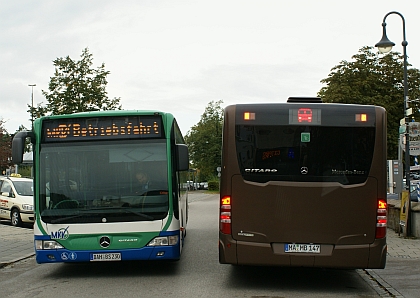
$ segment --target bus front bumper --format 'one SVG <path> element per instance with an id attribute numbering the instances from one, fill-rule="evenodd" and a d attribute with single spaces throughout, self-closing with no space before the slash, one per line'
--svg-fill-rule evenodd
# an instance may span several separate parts
<path id="1" fill-rule="evenodd" d="M 98 251 L 71 251 L 66 249 L 48 250 L 36 250 L 36 259 L 37 263 L 78 262 L 110 261 L 148 260 L 179 260 L 180 256 L 180 251 L 179 244 L 172 246 L 165 246 L 145 247 L 137 249 L 113 250 L 106 251 L 102 250 Z"/>

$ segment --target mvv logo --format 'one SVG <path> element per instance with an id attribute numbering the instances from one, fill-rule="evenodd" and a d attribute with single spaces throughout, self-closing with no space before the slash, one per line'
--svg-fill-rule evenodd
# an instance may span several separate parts
<path id="1" fill-rule="evenodd" d="M 55 232 L 51 232 L 51 239 L 58 239 L 65 240 L 69 237 L 69 233 L 68 230 L 69 226 L 66 228 L 62 228 Z"/>

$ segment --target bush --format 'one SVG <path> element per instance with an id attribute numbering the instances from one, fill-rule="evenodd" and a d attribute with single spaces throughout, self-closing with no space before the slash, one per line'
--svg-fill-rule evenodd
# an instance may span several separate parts
<path id="1" fill-rule="evenodd" d="M 208 190 L 211 191 L 219 191 L 219 181 L 209 181 L 208 184 Z"/>
<path id="2" fill-rule="evenodd" d="M 32 177 L 32 167 L 30 166 L 19 166 L 18 171 L 22 178 L 23 177 Z"/>

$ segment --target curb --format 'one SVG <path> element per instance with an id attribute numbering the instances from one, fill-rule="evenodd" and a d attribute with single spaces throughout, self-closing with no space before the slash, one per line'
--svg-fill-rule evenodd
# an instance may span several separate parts
<path id="1" fill-rule="evenodd" d="M 356 270 L 359 274 L 377 293 L 380 297 L 404 298 L 404 296 L 395 289 L 384 280 L 372 269 L 360 269 Z"/>
<path id="2" fill-rule="evenodd" d="M 0 262 L 0 268 L 3 268 L 9 265 L 29 258 L 35 256 L 35 253 L 32 253 L 25 255 L 21 257 L 15 259 L 7 262 Z"/>

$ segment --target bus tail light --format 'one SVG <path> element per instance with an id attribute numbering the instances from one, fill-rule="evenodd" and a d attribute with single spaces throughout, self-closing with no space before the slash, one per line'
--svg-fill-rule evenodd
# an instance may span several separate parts
<path id="1" fill-rule="evenodd" d="M 220 209 L 220 231 L 225 234 L 231 234 L 231 206 L 230 202 L 231 200 L 230 196 L 225 196 L 221 198 Z"/>
<path id="2" fill-rule="evenodd" d="M 376 224 L 376 234 L 375 238 L 378 239 L 383 238 L 386 236 L 387 222 L 387 204 L 386 200 L 381 199 L 379 200 L 378 201 L 377 215 Z"/>

